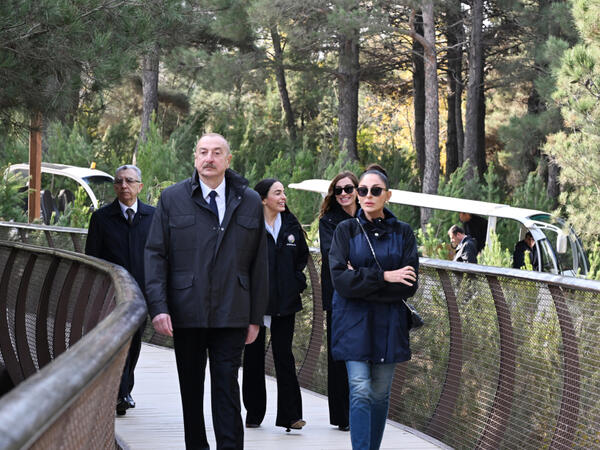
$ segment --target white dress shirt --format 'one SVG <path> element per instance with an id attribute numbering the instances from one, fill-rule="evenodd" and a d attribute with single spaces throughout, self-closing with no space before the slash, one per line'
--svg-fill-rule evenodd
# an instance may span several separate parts
<path id="1" fill-rule="evenodd" d="M 136 200 L 133 205 L 129 206 L 126 205 L 119 201 L 118 202 L 120 206 L 122 213 L 126 220 L 128 220 L 127 208 L 128 209 L 132 209 L 134 212 L 134 216 L 137 212 L 138 206 L 138 201 Z"/>
<path id="2" fill-rule="evenodd" d="M 223 218 L 225 213 L 226 203 L 226 188 L 225 177 L 223 180 L 214 190 L 205 184 L 199 179 L 202 191 L 202 195 L 207 203 L 210 203 L 210 199 L 209 195 L 211 191 L 215 190 L 217 194 L 215 198 L 216 203 L 218 212 L 219 223 L 222 223 Z"/>
<path id="3" fill-rule="evenodd" d="M 268 224 L 266 220 L 265 221 L 265 225 L 266 231 L 270 233 L 273 237 L 275 242 L 277 242 L 278 235 L 280 231 L 282 224 L 281 213 L 278 213 L 276 217 L 272 227 Z"/>

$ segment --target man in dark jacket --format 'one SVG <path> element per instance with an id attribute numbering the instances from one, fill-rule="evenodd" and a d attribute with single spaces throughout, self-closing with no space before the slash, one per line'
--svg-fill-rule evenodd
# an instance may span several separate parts
<path id="1" fill-rule="evenodd" d="M 476 248 L 478 254 L 483 249 L 486 243 L 487 230 L 488 226 L 488 221 L 482 217 L 474 214 L 459 212 L 459 219 L 463 225 L 463 228 L 466 235 L 475 240 Z"/>
<path id="2" fill-rule="evenodd" d="M 513 261 L 512 268 L 522 268 L 525 264 L 525 252 L 529 252 L 529 259 L 531 263 L 534 270 L 539 270 L 537 260 L 537 252 L 535 248 L 536 243 L 530 231 L 528 231 L 525 236 L 525 238 L 517 243 L 514 250 L 513 255 Z"/>
<path id="3" fill-rule="evenodd" d="M 139 201 L 137 197 L 143 186 L 141 179 L 141 172 L 136 166 L 126 165 L 117 168 L 114 180 L 114 187 L 117 197 L 112 203 L 101 208 L 93 213 L 90 221 L 86 243 L 85 253 L 120 265 L 129 271 L 144 293 L 144 248 L 155 208 Z M 127 409 L 135 407 L 135 403 L 131 395 L 134 383 L 134 370 L 139 356 L 144 325 L 133 335 L 131 344 L 120 383 L 116 409 L 118 415 L 124 415 Z"/>
<path id="4" fill-rule="evenodd" d="M 186 448 L 208 448 L 203 413 L 204 382 L 207 352 L 210 358 L 213 423 L 218 448 L 244 448 L 238 375 L 244 345 L 255 341 L 267 306 L 269 289 L 266 238 L 261 199 L 257 193 L 248 187 L 248 181 L 228 168 L 232 157 L 227 141 L 220 135 L 212 133 L 199 138 L 195 154 L 195 170 L 192 177 L 165 189 L 161 195 L 150 231 L 145 253 L 146 284 L 148 308 L 156 332 L 173 337 L 183 408 Z"/>
<path id="5" fill-rule="evenodd" d="M 450 238 L 452 247 L 455 248 L 456 252 L 453 261 L 473 263 L 477 263 L 477 250 L 475 241 L 468 235 L 465 232 L 462 228 L 456 225 L 454 225 L 449 228 L 448 234 Z"/>

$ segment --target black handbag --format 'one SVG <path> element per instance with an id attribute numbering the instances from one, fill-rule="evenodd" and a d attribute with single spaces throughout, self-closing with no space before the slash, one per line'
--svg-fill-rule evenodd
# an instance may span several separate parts
<path id="1" fill-rule="evenodd" d="M 414 307 L 403 299 L 402 299 L 407 309 L 408 326 L 409 330 L 414 329 L 418 329 L 424 325 L 424 321 Z M 383 270 L 377 258 L 372 245 L 366 231 L 360 222 L 360 221 L 357 217 L 356 220 L 360 227 L 366 239 L 375 261 L 379 269 L 383 272 Z"/>

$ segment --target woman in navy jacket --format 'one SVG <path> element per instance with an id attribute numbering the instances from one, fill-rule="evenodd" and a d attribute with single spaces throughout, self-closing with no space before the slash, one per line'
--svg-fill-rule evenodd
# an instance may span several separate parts
<path id="1" fill-rule="evenodd" d="M 302 418 L 302 401 L 292 349 L 295 320 L 295 313 L 302 309 L 300 293 L 306 288 L 306 280 L 303 270 L 307 263 L 309 252 L 302 227 L 294 215 L 287 208 L 283 184 L 275 179 L 266 179 L 259 182 L 254 188 L 261 196 L 267 233 L 269 270 L 269 302 L 265 318 L 265 324 L 270 327 L 272 349 L 277 381 L 277 410 L 276 425 L 290 429 L 301 429 L 306 423 Z M 265 352 L 265 328 L 263 325 L 255 342 L 245 347 L 242 388 L 244 405 L 247 411 L 246 426 L 251 428 L 260 426 L 266 410 L 266 396 L 264 362 Z"/>
<path id="2" fill-rule="evenodd" d="M 331 303 L 333 295 L 333 287 L 329 267 L 329 253 L 334 232 L 338 224 L 343 221 L 354 217 L 358 210 L 358 204 L 356 190 L 358 183 L 358 179 L 352 172 L 344 171 L 334 177 L 329 186 L 327 194 L 322 203 L 319 218 L 319 239 L 322 258 L 321 277 L 322 298 L 323 308 L 326 314 L 327 348 L 328 366 L 327 389 L 330 423 L 337 426 L 340 430 L 345 431 L 349 430 L 349 394 L 347 374 L 344 361 L 334 361 L 331 356 Z"/>
<path id="3" fill-rule="evenodd" d="M 403 300 L 415 294 L 417 288 L 418 258 L 415 236 L 408 224 L 400 221 L 384 206 L 391 195 L 386 175 L 378 170 L 367 170 L 361 177 L 357 191 L 361 208 L 356 219 L 347 220 L 339 224 L 335 232 L 329 256 L 334 292 L 332 307 L 332 351 L 334 359 L 346 361 L 350 391 L 350 430 L 353 449 L 378 449 L 382 438 L 388 410 L 390 393 L 395 364 L 411 359 L 409 343 L 408 312 Z M 373 255 L 369 243 L 373 246 L 377 261 Z"/>

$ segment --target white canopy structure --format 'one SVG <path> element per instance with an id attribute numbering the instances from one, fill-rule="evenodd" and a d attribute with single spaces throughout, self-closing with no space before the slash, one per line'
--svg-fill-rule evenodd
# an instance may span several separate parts
<path id="1" fill-rule="evenodd" d="M 498 218 L 514 220 L 520 223 L 523 229 L 531 232 L 536 242 L 535 250 L 538 254 L 539 266 L 537 270 L 566 275 L 585 275 L 588 270 L 588 264 L 580 240 L 572 229 L 563 230 L 565 223 L 560 219 L 554 218 L 547 212 L 531 209 L 513 207 L 508 205 L 400 190 L 390 189 L 392 195 L 389 202 L 410 206 L 474 214 L 488 217 L 487 242 L 489 242 L 491 231 L 495 230 Z M 288 184 L 290 188 L 319 193 L 325 197 L 331 180 L 317 179 L 309 179 L 301 182 Z"/>

